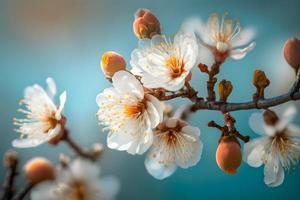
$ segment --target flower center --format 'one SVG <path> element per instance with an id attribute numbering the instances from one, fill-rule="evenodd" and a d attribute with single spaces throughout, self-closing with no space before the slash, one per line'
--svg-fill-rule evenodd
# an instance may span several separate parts
<path id="1" fill-rule="evenodd" d="M 83 181 L 79 180 L 74 180 L 70 185 L 71 190 L 69 194 L 67 196 L 66 200 L 87 200 L 88 198 L 88 193 L 86 185 Z"/>
<path id="2" fill-rule="evenodd" d="M 285 155 L 288 154 L 289 150 L 289 146 L 291 145 L 291 141 L 290 141 L 288 136 L 286 135 L 284 131 L 282 133 L 278 133 L 273 137 L 272 144 L 273 149 L 277 152 L 283 154 L 281 155 Z"/>
<path id="3" fill-rule="evenodd" d="M 175 134 L 174 131 L 170 130 L 166 135 L 165 140 L 168 145 L 172 145 L 176 144 L 177 140 L 176 132 Z"/>
<path id="4" fill-rule="evenodd" d="M 166 61 L 166 66 L 170 69 L 171 75 L 172 78 L 176 78 L 180 76 L 184 71 L 184 67 L 185 65 L 182 59 L 180 59 L 175 56 L 173 56 L 169 57 Z"/>
<path id="5" fill-rule="evenodd" d="M 139 102 L 135 105 L 125 105 L 124 110 L 125 115 L 128 117 L 138 117 L 145 111 L 146 107 L 146 103 L 143 99 L 143 101 Z"/>
<path id="6" fill-rule="evenodd" d="M 227 43 L 223 42 L 217 42 L 217 43 L 216 47 L 219 52 L 223 53 L 227 51 L 229 47 Z"/>

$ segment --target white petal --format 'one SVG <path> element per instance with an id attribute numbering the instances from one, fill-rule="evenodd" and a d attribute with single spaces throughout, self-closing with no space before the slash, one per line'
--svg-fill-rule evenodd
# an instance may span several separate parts
<path id="1" fill-rule="evenodd" d="M 260 135 L 265 135 L 265 130 L 264 121 L 262 113 L 256 113 L 258 112 L 251 114 L 250 118 L 249 119 L 249 125 L 254 132 Z"/>
<path id="2" fill-rule="evenodd" d="M 292 124 L 289 124 L 287 127 L 289 136 L 294 137 L 300 137 L 300 127 Z"/>
<path id="3" fill-rule="evenodd" d="M 127 149 L 127 152 L 133 155 L 137 154 L 141 155 L 143 154 L 149 149 L 153 142 L 153 134 L 151 130 L 147 130 L 149 131 L 145 131 L 143 137 L 138 139 L 135 139 L 131 144 L 130 148 Z"/>
<path id="4" fill-rule="evenodd" d="M 247 28 L 243 30 L 242 30 L 236 38 L 232 43 L 232 46 L 235 47 L 242 46 L 250 43 L 253 39 L 256 33 L 255 29 L 253 28 Z"/>
<path id="5" fill-rule="evenodd" d="M 59 124 L 57 124 L 55 128 L 50 130 L 49 131 L 49 132 L 45 134 L 41 133 L 42 134 L 38 136 L 40 137 L 33 137 L 20 139 L 16 139 L 12 141 L 12 146 L 18 148 L 29 148 L 36 147 L 50 140 L 59 134 L 61 130 L 61 125 Z"/>
<path id="6" fill-rule="evenodd" d="M 284 111 L 280 117 L 279 115 L 280 120 L 278 124 L 277 123 L 276 128 L 278 131 L 282 131 L 285 127 L 286 129 L 286 126 L 292 122 L 295 117 L 297 113 L 297 107 L 296 109 L 295 105 L 292 104 L 288 106 Z"/>
<path id="7" fill-rule="evenodd" d="M 131 146 L 133 139 L 129 134 L 119 133 L 112 133 L 108 135 L 107 140 L 107 146 L 112 149 L 117 149 L 115 150 L 123 151 L 127 150 Z"/>
<path id="8" fill-rule="evenodd" d="M 59 120 L 61 119 L 61 115 L 64 108 L 64 107 L 66 100 L 67 96 L 66 95 L 66 91 L 64 91 L 60 96 L 60 98 L 59 96 L 60 102 L 59 107 L 55 115 L 56 119 Z"/>
<path id="9" fill-rule="evenodd" d="M 273 162 L 269 161 L 265 164 L 264 171 L 264 180 L 265 184 L 271 187 L 275 187 L 281 184 L 282 184 L 284 178 L 284 174 L 283 170 L 278 161 L 279 160 L 274 160 Z"/>
<path id="10" fill-rule="evenodd" d="M 236 60 L 237 60 L 241 59 L 245 57 L 247 53 L 251 51 L 255 48 L 256 44 L 257 43 L 253 42 L 249 44 L 250 45 L 242 49 L 235 49 L 230 52 L 230 57 Z"/>
<path id="11" fill-rule="evenodd" d="M 35 186 L 32 190 L 30 194 L 30 199 L 33 200 L 53 200 L 58 199 L 55 196 L 55 191 L 54 191 L 56 187 L 55 182 L 51 181 L 45 181 L 47 182 L 43 182 Z"/>
<path id="12" fill-rule="evenodd" d="M 263 138 L 259 138 L 252 140 L 244 145 L 244 159 L 250 166 L 255 167 L 259 167 L 263 164 L 263 160 L 262 157 L 264 153 L 264 147 L 266 143 L 267 137 Z"/>
<path id="13" fill-rule="evenodd" d="M 163 118 L 164 106 L 165 105 L 161 102 L 155 97 L 151 95 L 146 95 L 147 99 L 151 100 L 150 101 L 153 105 L 157 111 L 159 115 L 159 122 L 162 122 Z"/>
<path id="14" fill-rule="evenodd" d="M 112 176 L 107 176 L 100 179 L 99 183 L 104 200 L 112 200 L 116 199 L 116 197 L 118 193 L 120 190 L 120 182 L 116 177 Z"/>
<path id="15" fill-rule="evenodd" d="M 189 134 L 193 136 L 198 137 L 200 136 L 200 129 L 196 127 L 188 126 L 186 126 L 182 128 L 182 132 Z"/>
<path id="16" fill-rule="evenodd" d="M 72 163 L 70 165 L 70 169 L 72 173 L 73 177 L 75 177 L 79 179 L 87 180 L 91 179 L 91 180 L 95 179 L 95 181 L 98 177 L 100 173 L 100 168 L 94 163 L 92 161 L 80 158 L 73 160 Z"/>
<path id="17" fill-rule="evenodd" d="M 53 99 L 53 98 L 56 94 L 57 91 L 55 81 L 51 78 L 50 77 L 46 79 L 46 81 L 48 85 L 48 94 L 51 99 Z"/>
<path id="18" fill-rule="evenodd" d="M 166 120 L 165 123 L 167 127 L 172 128 L 176 127 L 178 122 L 178 119 L 174 118 L 170 118 Z"/>
<path id="19" fill-rule="evenodd" d="M 128 72 L 124 71 L 117 71 L 112 78 L 113 85 L 115 89 L 116 89 L 121 93 L 134 93 L 139 99 L 143 99 L 144 95 L 144 91 L 142 86 L 138 80 L 133 75 Z"/>
<path id="20" fill-rule="evenodd" d="M 175 173 L 177 167 L 175 166 L 177 165 L 166 165 L 158 163 L 159 162 L 155 159 L 154 159 L 147 157 L 145 161 L 145 166 L 149 174 L 153 176 L 155 178 L 161 180 L 166 178 L 170 176 L 174 173 Z"/>

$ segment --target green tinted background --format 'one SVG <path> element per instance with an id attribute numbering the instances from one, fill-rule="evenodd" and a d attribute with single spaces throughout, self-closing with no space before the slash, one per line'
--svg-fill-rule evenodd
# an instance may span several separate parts
<path id="1" fill-rule="evenodd" d="M 211 12 L 229 12 L 232 17 L 240 20 L 242 25 L 255 27 L 257 48 L 241 61 L 228 60 L 222 68 L 220 78 L 230 79 L 235 87 L 230 101 L 245 101 L 250 99 L 254 89 L 251 84 L 252 74 L 256 68 L 264 69 L 271 80 L 271 85 L 265 94 L 269 96 L 277 95 L 284 92 L 290 87 L 293 80 L 293 71 L 289 69 L 282 56 L 282 47 L 286 39 L 291 36 L 300 36 L 299 1 L 288 0 L 266 1 L 257 0 L 239 1 L 211 0 L 159 1 L 134 0 L 130 1 L 120 0 L 95 1 L 65 0 L 30 0 L 24 1 L 0 0 L 0 122 L 0 156 L 10 147 L 12 139 L 18 136 L 13 130 L 12 118 L 17 115 L 18 102 L 22 97 L 24 87 L 35 83 L 44 84 L 45 79 L 50 76 L 56 79 L 60 91 L 67 90 L 68 98 L 64 113 L 68 119 L 67 125 L 75 139 L 86 147 L 95 142 L 105 142 L 105 134 L 100 131 L 95 115 L 97 108 L 95 101 L 96 95 L 111 84 L 103 76 L 99 68 L 99 59 L 101 54 L 108 50 L 118 51 L 129 61 L 131 52 L 138 44 L 132 30 L 133 14 L 139 7 L 150 8 L 160 19 L 165 34 L 174 35 L 185 19 L 192 16 L 198 16 L 206 20 Z M 161 182 L 148 175 L 144 167 L 144 156 L 131 156 L 126 153 L 107 149 L 103 158 L 100 162 L 104 174 L 114 174 L 120 178 L 123 187 L 117 199 L 241 199 L 299 199 L 300 172 L 298 168 L 287 173 L 284 184 L 277 188 L 267 188 L 263 182 L 263 168 L 255 169 L 243 163 L 236 176 L 229 176 L 221 172 L 215 162 L 215 153 L 219 132 L 205 126 L 210 119 L 222 123 L 222 116 L 217 112 L 200 111 L 190 119 L 191 124 L 201 128 L 204 147 L 202 158 L 198 165 L 187 170 L 178 170 L 175 175 Z M 59 152 L 72 153 L 63 143 L 55 149 L 46 144 L 32 149 L 18 149 L 22 162 L 34 156 L 46 156 L 57 164 Z M 248 126 L 248 118 L 253 111 L 240 111 L 233 114 L 238 121 L 237 128 L 244 133 L 254 137 L 255 135 Z M 201 95 L 205 95 L 205 76 L 194 73 L 192 84 L 199 90 Z M 172 101 L 175 106 L 186 101 Z M 1 167 L 0 179 L 4 179 L 4 172 Z"/>

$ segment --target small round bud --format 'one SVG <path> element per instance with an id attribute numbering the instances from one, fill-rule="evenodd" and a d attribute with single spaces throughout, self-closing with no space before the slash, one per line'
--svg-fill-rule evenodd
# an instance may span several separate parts
<path id="1" fill-rule="evenodd" d="M 119 54 L 117 53 L 112 51 L 108 51 L 103 54 L 101 60 L 101 68 L 103 72 L 107 78 L 112 78 L 113 74 L 119 71 L 127 69 L 126 68 L 126 62 L 124 58 Z"/>
<path id="2" fill-rule="evenodd" d="M 226 102 L 227 100 L 227 99 L 231 93 L 233 88 L 233 87 L 230 81 L 224 80 L 223 80 L 219 83 L 218 88 L 218 89 L 220 97 L 220 101 L 222 101 Z"/>
<path id="3" fill-rule="evenodd" d="M 135 14 L 135 19 L 133 25 L 133 29 L 136 36 L 140 39 L 148 38 L 151 39 L 154 35 L 162 33 L 161 32 L 160 27 L 160 23 L 158 19 L 156 17 L 150 10 L 144 9 L 139 9 Z"/>
<path id="4" fill-rule="evenodd" d="M 236 137 L 232 136 L 224 136 L 220 139 L 219 144 L 216 153 L 216 160 L 219 167 L 226 173 L 232 175 L 236 173 L 241 163 L 242 159 L 241 147 Z"/>
<path id="5" fill-rule="evenodd" d="M 67 167 L 69 165 L 70 161 L 70 157 L 62 153 L 59 155 L 59 160 L 62 167 Z"/>
<path id="6" fill-rule="evenodd" d="M 104 149 L 103 145 L 99 143 L 96 143 L 92 145 L 92 149 L 91 149 L 93 157 L 97 158 L 103 153 Z"/>
<path id="7" fill-rule="evenodd" d="M 44 181 L 50 180 L 54 180 L 55 178 L 55 168 L 50 161 L 44 158 L 36 157 L 38 158 L 34 158 L 28 161 L 25 166 L 24 169 L 28 182 L 32 184 L 37 184 Z"/>
<path id="8" fill-rule="evenodd" d="M 13 150 L 10 150 L 6 152 L 4 156 L 4 166 L 8 168 L 9 168 L 15 165 L 18 161 L 18 157 L 17 152 Z"/>
<path id="9" fill-rule="evenodd" d="M 287 40 L 284 46 L 284 48 L 283 50 L 284 56 L 287 62 L 296 72 L 297 73 L 300 67 L 300 40 L 299 40 L 296 38 L 291 38 Z"/>
<path id="10" fill-rule="evenodd" d="M 276 125 L 279 121 L 279 118 L 275 112 L 271 110 L 266 110 L 263 114 L 263 116 L 264 120 L 267 125 L 272 126 Z"/>

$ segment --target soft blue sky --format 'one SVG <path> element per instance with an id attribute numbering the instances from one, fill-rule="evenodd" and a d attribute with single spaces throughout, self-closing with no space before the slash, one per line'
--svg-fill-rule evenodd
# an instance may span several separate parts
<path id="1" fill-rule="evenodd" d="M 65 113 L 68 119 L 67 125 L 70 129 L 75 139 L 79 141 L 82 145 L 87 146 L 95 142 L 105 142 L 105 134 L 101 132 L 96 120 L 95 114 L 97 110 L 95 99 L 97 94 L 110 85 L 101 74 L 99 67 L 99 59 L 101 54 L 108 50 L 118 51 L 129 61 L 131 52 L 137 45 L 137 40 L 132 31 L 133 14 L 138 8 L 143 7 L 150 9 L 159 17 L 165 33 L 172 35 L 178 30 L 182 22 L 188 17 L 197 16 L 206 20 L 211 12 L 229 12 L 232 17 L 239 20 L 244 27 L 249 26 L 254 27 L 257 32 L 255 39 L 258 47 L 243 60 L 239 61 L 228 61 L 223 67 L 220 77 L 232 80 L 234 90 L 231 101 L 245 101 L 250 99 L 254 89 L 251 84 L 252 74 L 256 68 L 264 69 L 271 80 L 271 86 L 267 92 L 267 96 L 279 94 L 288 89 L 293 78 L 293 73 L 287 66 L 282 56 L 282 47 L 286 39 L 291 36 L 300 36 L 299 1 L 288 0 L 266 1 L 256 0 L 248 1 L 232 0 L 200 0 L 170 1 L 154 0 L 150 1 L 138 0 L 127 1 L 123 0 L 92 1 L 68 0 L 48 0 L 44 1 L 34 0 L 0 0 L 0 89 L 1 93 L 0 108 L 0 137 L 1 141 L 0 156 L 10 147 L 10 141 L 18 135 L 13 132 L 12 118 L 17 115 L 18 102 L 22 97 L 23 89 L 28 85 L 35 83 L 43 84 L 48 75 L 54 77 L 57 82 L 60 91 L 67 90 L 68 96 Z M 143 164 L 144 156 L 131 156 L 123 152 L 119 152 L 107 149 L 101 163 L 104 174 L 114 174 L 120 177 L 123 187 L 118 199 L 241 199 L 287 199 L 299 199 L 300 172 L 299 168 L 286 174 L 285 183 L 280 187 L 270 189 L 263 184 L 263 168 L 255 169 L 243 164 L 236 176 L 229 176 L 221 172 L 215 162 L 215 152 L 217 144 L 218 134 L 215 130 L 207 128 L 206 123 L 212 119 L 221 122 L 222 116 L 216 112 L 200 111 L 191 118 L 191 124 L 201 128 L 204 147 L 202 159 L 197 166 L 186 170 L 178 170 L 175 175 L 163 181 L 157 181 L 147 174 Z M 62 151 L 71 153 L 64 144 L 60 144 L 56 149 L 46 145 L 31 149 L 17 150 L 21 155 L 23 162 L 34 156 L 47 156 L 57 163 L 57 154 Z M 240 111 L 233 114 L 238 121 L 237 127 L 244 133 L 255 136 L 248 125 L 248 118 L 253 111 Z M 197 74 L 193 77 L 192 84 L 199 89 L 200 94 L 205 94 L 205 76 Z M 1 169 L 0 176 L 2 181 L 4 175 Z M 175 105 L 182 101 L 173 101 Z"/>

